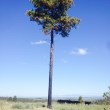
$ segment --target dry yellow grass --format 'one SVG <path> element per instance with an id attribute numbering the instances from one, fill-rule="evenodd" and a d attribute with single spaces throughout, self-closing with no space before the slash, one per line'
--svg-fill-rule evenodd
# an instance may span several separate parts
<path id="1" fill-rule="evenodd" d="M 12 102 L 4 101 L 0 101 L 0 110 L 49 110 L 51 109 L 46 108 L 47 104 L 46 102 Z M 81 104 L 77 105 L 71 104 L 59 104 L 55 102 L 53 104 L 53 108 L 52 110 L 104 110 L 105 107 L 105 110 L 110 110 L 110 105 L 87 105 Z M 41 107 L 44 105 L 45 105 L 45 107 Z"/>
<path id="2" fill-rule="evenodd" d="M 38 108 L 35 110 L 50 110 L 52 109 L 44 108 Z"/>

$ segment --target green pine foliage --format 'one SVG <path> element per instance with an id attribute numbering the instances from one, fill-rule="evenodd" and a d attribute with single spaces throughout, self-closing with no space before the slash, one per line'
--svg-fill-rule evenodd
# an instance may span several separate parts
<path id="1" fill-rule="evenodd" d="M 73 4 L 73 0 L 30 0 L 30 2 L 34 5 L 34 9 L 27 11 L 27 15 L 29 16 L 31 21 L 35 21 L 37 24 L 42 26 L 42 29 L 44 33 L 49 34 L 51 33 L 51 29 L 52 31 L 53 29 L 54 33 L 59 34 L 63 37 L 67 37 L 68 36 L 71 29 L 71 28 L 75 28 L 78 23 L 79 25 L 80 19 L 72 17 L 67 15 L 67 10 L 72 7 L 70 6 Z"/>

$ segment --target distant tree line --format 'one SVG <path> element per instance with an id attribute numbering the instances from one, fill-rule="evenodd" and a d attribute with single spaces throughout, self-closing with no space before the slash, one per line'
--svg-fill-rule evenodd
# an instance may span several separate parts
<path id="1" fill-rule="evenodd" d="M 83 96 L 79 96 L 78 100 L 57 100 L 57 102 L 61 104 L 65 103 L 70 104 L 84 104 L 89 105 L 93 103 L 90 101 L 84 101 L 82 97 Z"/>
<path id="2" fill-rule="evenodd" d="M 10 97 L 6 100 L 9 101 L 17 102 L 17 97 L 15 95 L 14 97 Z"/>
<path id="3" fill-rule="evenodd" d="M 57 100 L 57 102 L 63 104 L 61 103 L 75 104 L 88 104 L 86 105 L 93 104 L 106 105 L 110 105 L 110 85 L 108 88 L 108 91 L 103 93 L 103 99 L 92 100 L 94 101 L 90 102 L 92 101 L 84 101 L 82 97 L 83 96 L 79 96 L 78 100 L 77 101 L 75 100 L 76 101 L 72 100 Z"/>

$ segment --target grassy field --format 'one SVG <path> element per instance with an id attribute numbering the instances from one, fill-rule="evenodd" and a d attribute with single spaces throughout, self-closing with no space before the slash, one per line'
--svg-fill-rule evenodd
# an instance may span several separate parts
<path id="1" fill-rule="evenodd" d="M 45 102 L 10 102 L 1 100 L 0 103 L 0 110 L 50 110 L 46 108 L 47 103 Z M 90 104 L 92 105 L 79 104 L 75 105 L 76 104 L 58 104 L 57 102 L 53 102 L 53 109 L 51 110 L 110 110 L 110 105 L 94 105 Z"/>

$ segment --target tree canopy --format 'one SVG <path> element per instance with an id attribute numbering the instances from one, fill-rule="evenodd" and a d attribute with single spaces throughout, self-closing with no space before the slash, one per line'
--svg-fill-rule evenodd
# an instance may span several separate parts
<path id="1" fill-rule="evenodd" d="M 35 21 L 38 25 L 42 25 L 42 29 L 44 33 L 49 34 L 50 34 L 51 30 L 55 31 L 54 32 L 54 33 L 59 34 L 63 37 L 67 37 L 68 36 L 71 29 L 72 28 L 74 27 L 75 28 L 78 23 L 79 25 L 80 19 L 73 17 L 67 15 L 67 11 L 71 6 L 73 2 L 73 0 L 30 0 L 30 2 L 34 5 L 34 9 L 27 11 L 27 15 L 30 16 L 30 20 L 33 21 Z"/>
<path id="2" fill-rule="evenodd" d="M 109 101 L 110 103 L 110 86 L 107 88 L 109 89 L 107 93 L 106 91 L 103 95 L 104 99 Z"/>

